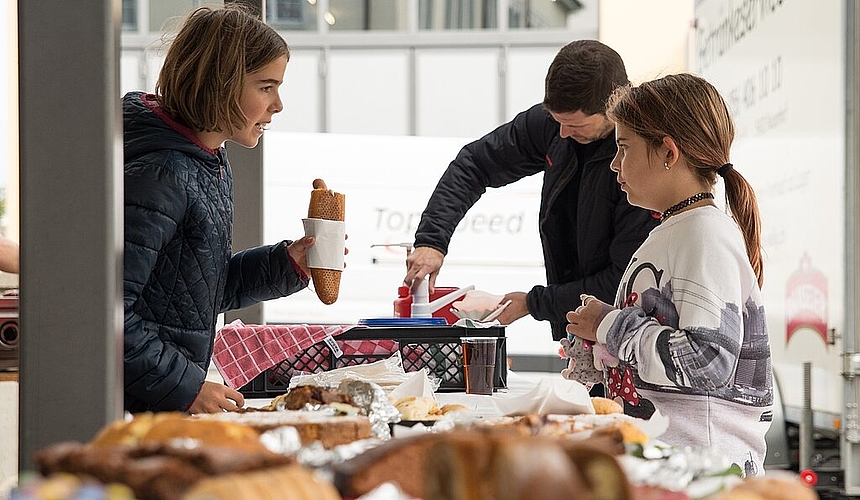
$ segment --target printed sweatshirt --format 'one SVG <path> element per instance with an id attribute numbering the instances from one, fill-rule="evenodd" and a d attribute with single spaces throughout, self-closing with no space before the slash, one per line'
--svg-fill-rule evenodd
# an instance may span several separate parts
<path id="1" fill-rule="evenodd" d="M 669 430 L 658 439 L 670 445 L 714 448 L 726 455 L 749 475 L 762 473 L 766 449 L 765 436 L 772 419 L 773 384 L 770 348 L 760 288 L 747 256 L 742 234 L 733 220 L 715 206 L 705 206 L 673 216 L 654 229 L 633 256 L 619 286 L 615 305 L 619 308 L 602 319 L 596 337 L 619 362 L 617 367 L 606 369 L 609 396 L 624 402 L 625 413 L 647 419 L 657 410 L 670 419 Z"/>

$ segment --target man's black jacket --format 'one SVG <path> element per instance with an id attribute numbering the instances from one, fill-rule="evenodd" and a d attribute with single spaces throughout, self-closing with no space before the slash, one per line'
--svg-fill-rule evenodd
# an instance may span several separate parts
<path id="1" fill-rule="evenodd" d="M 416 231 L 415 247 L 432 247 L 446 254 L 451 237 L 459 221 L 489 187 L 500 187 L 540 172 L 544 173 L 539 220 L 539 226 L 548 285 L 535 285 L 528 294 L 528 310 L 536 320 L 550 320 L 555 341 L 565 337 L 566 313 L 581 304 L 580 294 L 588 293 L 612 305 L 620 278 L 632 255 L 657 222 L 650 212 L 630 205 L 609 166 L 616 152 L 614 134 L 586 146 L 592 154 L 579 164 L 577 149 L 585 147 L 572 139 L 559 137 L 560 126 L 539 103 L 480 139 L 465 146 L 443 174 L 429 201 Z M 578 187 L 568 185 L 572 182 L 578 182 Z"/>

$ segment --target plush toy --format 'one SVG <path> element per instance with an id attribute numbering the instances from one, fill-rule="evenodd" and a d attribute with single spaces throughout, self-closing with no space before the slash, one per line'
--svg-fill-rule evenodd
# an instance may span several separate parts
<path id="1" fill-rule="evenodd" d="M 602 370 L 608 367 L 617 367 L 619 363 L 619 359 L 612 355 L 608 350 L 605 344 L 597 343 L 593 343 L 592 350 L 594 355 L 595 365 L 596 369 Z M 591 343 L 587 341 L 583 341 L 583 343 Z"/>
<path id="2" fill-rule="evenodd" d="M 593 385 L 604 381 L 602 360 L 598 366 L 598 359 L 594 355 L 598 353 L 592 349 L 593 343 L 577 338 L 573 339 L 561 339 L 559 353 L 561 357 L 568 359 L 568 367 L 562 370 L 561 374 L 565 379 L 577 381 L 583 384 L 590 389 Z M 604 348 L 603 352 L 607 353 Z"/>

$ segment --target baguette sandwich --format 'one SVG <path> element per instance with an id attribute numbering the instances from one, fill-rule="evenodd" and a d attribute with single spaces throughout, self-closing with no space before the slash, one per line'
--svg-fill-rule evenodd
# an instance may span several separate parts
<path id="1" fill-rule="evenodd" d="M 311 194 L 308 214 L 308 218 L 335 221 L 345 221 L 345 195 L 328 189 L 323 179 L 314 179 L 313 184 L 314 189 Z M 325 304 L 330 305 L 338 299 L 342 270 L 325 269 L 311 267 L 311 276 L 317 296 Z"/>

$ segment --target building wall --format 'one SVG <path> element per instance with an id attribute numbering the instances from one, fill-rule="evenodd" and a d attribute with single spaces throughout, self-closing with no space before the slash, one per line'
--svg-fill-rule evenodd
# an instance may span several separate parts
<path id="1" fill-rule="evenodd" d="M 0 222 L 0 233 L 17 242 L 19 238 L 18 202 L 19 198 L 18 187 L 19 142 L 18 137 L 18 89 L 17 22 L 17 2 L 0 2 L 0 18 L 3 26 L 0 53 L 0 67 L 8 68 L 0 79 L 0 151 L 4 151 L 0 161 L 0 185 L 5 191 L 6 214 Z"/>
<path id="2" fill-rule="evenodd" d="M 616 49 L 624 60 L 631 80 L 635 83 L 686 70 L 688 61 L 688 40 L 691 35 L 694 16 L 694 1 L 660 0 L 600 0 L 599 23 L 600 40 Z"/>

